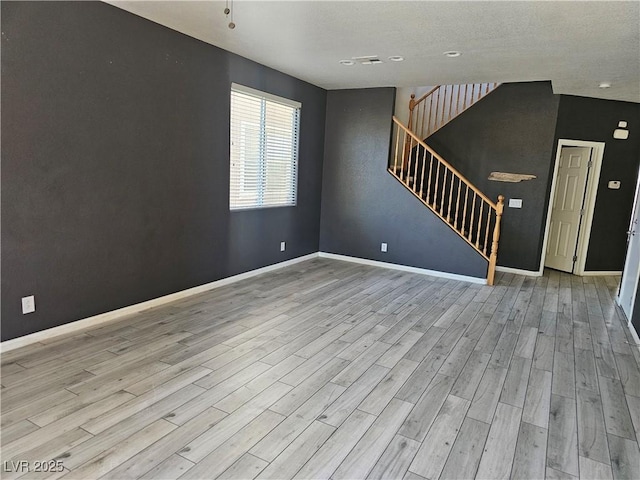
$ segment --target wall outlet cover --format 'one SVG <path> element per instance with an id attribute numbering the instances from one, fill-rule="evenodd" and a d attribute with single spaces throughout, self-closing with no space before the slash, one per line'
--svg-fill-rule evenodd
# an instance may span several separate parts
<path id="1" fill-rule="evenodd" d="M 280 250 L 281 252 L 285 251 L 286 247 L 286 241 L 285 243 L 284 241 L 280 243 Z"/>
<path id="2" fill-rule="evenodd" d="M 629 131 L 624 129 L 616 129 L 613 134 L 613 138 L 615 139 L 619 139 L 624 140 L 628 139 L 629 133 Z"/>
<path id="3" fill-rule="evenodd" d="M 35 298 L 32 294 L 31 296 L 23 297 L 22 300 L 22 313 L 25 314 L 35 312 Z"/>
<path id="4" fill-rule="evenodd" d="M 387 252 L 387 243 L 381 243 L 381 252 Z"/>

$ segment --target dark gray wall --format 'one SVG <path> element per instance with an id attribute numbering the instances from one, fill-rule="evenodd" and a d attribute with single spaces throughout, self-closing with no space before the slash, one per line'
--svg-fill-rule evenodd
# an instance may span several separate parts
<path id="1" fill-rule="evenodd" d="M 561 95 L 556 134 L 556 139 L 567 139 L 605 142 L 604 155 L 597 195 L 590 239 L 586 262 L 586 271 L 619 271 L 623 269 L 626 250 L 626 233 L 629 224 L 640 160 L 640 104 L 602 100 L 598 99 Z M 621 120 L 628 121 L 629 138 L 625 140 L 613 140 L 613 132 Z M 621 180 L 620 190 L 611 190 L 606 186 L 610 180 Z"/>
<path id="2" fill-rule="evenodd" d="M 626 233 L 640 160 L 640 105 L 636 104 L 579 97 L 553 95 L 549 82 L 533 82 L 529 83 L 505 84 L 431 137 L 429 143 L 483 191 L 494 199 L 500 192 L 507 198 L 522 198 L 524 206 L 521 210 L 506 208 L 497 264 L 528 270 L 538 270 L 541 256 L 547 209 L 558 139 L 601 141 L 606 143 L 586 264 L 588 271 L 614 271 L 622 269 L 626 247 Z M 490 171 L 500 171 L 535 174 L 536 180 L 513 184 L 487 181 Z M 630 133 L 627 141 L 613 140 L 612 134 L 619 120 L 627 120 Z M 608 180 L 622 180 L 621 190 L 608 190 Z"/>
<path id="3" fill-rule="evenodd" d="M 486 276 L 487 262 L 386 171 L 391 137 L 391 119 L 394 109 L 395 90 L 391 88 L 330 91 L 327 96 L 320 246 L 321 251 L 478 277 Z M 382 253 L 379 246 L 383 242 L 388 243 L 388 253 Z"/>
<path id="4" fill-rule="evenodd" d="M 320 202 L 326 91 L 148 21 L 104 3 L 72 2 L 2 2 L 2 292 L 2 341 L 313 252 L 318 250 Z M 229 213 L 229 90 L 232 81 L 302 102 L 298 207 Z M 20 298 L 35 293 L 37 312 L 22 316 Z M 279 253 L 279 241 L 287 241 L 287 252 Z"/>
<path id="5" fill-rule="evenodd" d="M 519 198 L 523 200 L 523 209 L 504 208 L 498 256 L 498 265 L 528 270 L 539 270 L 539 265 L 546 217 L 547 193 L 554 150 L 554 136 L 559 97 L 552 93 L 550 82 L 534 82 L 530 83 L 504 84 L 429 138 L 428 143 L 482 191 L 495 201 L 500 193 L 507 198 Z M 531 174 L 536 175 L 537 179 L 516 183 L 493 182 L 487 179 L 491 171 Z"/>

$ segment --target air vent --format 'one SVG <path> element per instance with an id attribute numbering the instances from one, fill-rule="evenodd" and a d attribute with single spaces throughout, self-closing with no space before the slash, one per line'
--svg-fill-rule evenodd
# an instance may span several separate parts
<path id="1" fill-rule="evenodd" d="M 363 65 L 371 65 L 384 63 L 377 57 L 379 56 L 362 56 L 360 57 L 353 57 L 352 59 L 357 63 Z"/>

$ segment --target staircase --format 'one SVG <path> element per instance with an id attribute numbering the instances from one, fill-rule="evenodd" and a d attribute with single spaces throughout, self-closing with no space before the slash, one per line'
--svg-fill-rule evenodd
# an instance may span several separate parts
<path id="1" fill-rule="evenodd" d="M 487 285 L 494 284 L 501 219 L 504 207 L 504 197 L 500 195 L 496 204 L 485 195 L 457 170 L 427 145 L 426 139 L 464 111 L 493 91 L 499 84 L 439 85 L 416 101 L 412 94 L 409 107 L 410 111 L 408 126 L 403 125 L 394 115 L 394 134 L 391 164 L 388 171 L 423 203 L 462 238 L 488 262 Z"/>

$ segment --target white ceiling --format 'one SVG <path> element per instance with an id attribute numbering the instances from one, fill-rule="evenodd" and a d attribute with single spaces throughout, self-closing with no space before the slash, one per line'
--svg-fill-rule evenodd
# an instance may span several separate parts
<path id="1" fill-rule="evenodd" d="M 555 93 L 640 102 L 640 2 L 614 2 L 537 1 L 531 2 L 485 1 L 261 1 L 235 0 L 232 7 L 236 29 L 228 29 L 224 1 L 115 1 L 109 3 L 153 21 L 327 89 L 493 82 L 551 80 Z M 338 60 L 377 54 L 385 63 L 378 65 L 341 66 Z M 459 50 L 463 54 L 457 58 L 447 58 L 441 54 L 449 50 Z M 406 61 L 396 63 L 386 60 L 390 55 L 402 55 Z M 613 85 L 608 89 L 597 88 L 602 81 Z"/>

